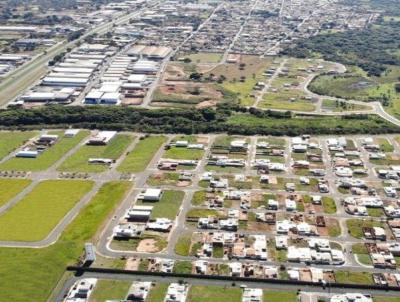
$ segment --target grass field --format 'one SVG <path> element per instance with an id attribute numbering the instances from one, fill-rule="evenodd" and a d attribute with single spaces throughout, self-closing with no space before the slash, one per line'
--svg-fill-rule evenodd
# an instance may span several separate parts
<path id="1" fill-rule="evenodd" d="M 0 165 L 0 170 L 6 170 L 29 171 L 39 171 L 46 170 L 58 161 L 66 153 L 70 150 L 86 137 L 89 133 L 89 131 L 80 131 L 74 138 L 69 138 L 63 137 L 64 131 L 51 131 L 48 133 L 60 135 L 59 141 L 54 145 L 45 151 L 36 158 L 20 158 L 14 157 L 10 159 L 4 163 Z"/>
<path id="2" fill-rule="evenodd" d="M 322 198 L 322 202 L 323 208 L 325 213 L 329 214 L 333 214 L 336 213 L 337 209 L 336 205 L 335 200 L 329 197 L 324 197 Z"/>
<path id="3" fill-rule="evenodd" d="M 288 291 L 280 291 L 268 290 L 264 290 L 263 293 L 263 301 L 266 302 L 296 302 L 298 301 L 296 292 Z"/>
<path id="4" fill-rule="evenodd" d="M 237 302 L 241 302 L 241 289 L 239 288 L 222 287 L 214 286 L 191 286 L 189 290 L 188 296 L 186 302 L 219 302 L 224 301 Z"/>
<path id="5" fill-rule="evenodd" d="M 164 301 L 167 291 L 169 284 L 163 283 L 157 283 L 150 291 L 148 296 L 146 300 L 146 302 L 159 302 Z"/>
<path id="6" fill-rule="evenodd" d="M 366 272 L 358 272 L 340 271 L 336 271 L 335 274 L 336 281 L 340 283 L 362 284 L 373 284 L 373 282 L 371 274 Z"/>
<path id="7" fill-rule="evenodd" d="M 63 274 L 66 266 L 76 263 L 77 258 L 82 254 L 82 250 L 85 242 L 90 242 L 100 225 L 117 205 L 125 196 L 132 184 L 128 182 L 112 182 L 104 184 L 91 201 L 80 213 L 66 229 L 56 243 L 48 247 L 40 249 L 16 248 L 0 248 L 0 257 L 2 260 L 0 267 L 0 274 L 2 277 L 0 284 L 0 290 L 3 299 L 16 302 L 33 301 L 46 301 Z"/>
<path id="8" fill-rule="evenodd" d="M 191 234 L 187 234 L 179 237 L 179 239 L 175 246 L 175 252 L 177 255 L 184 256 L 188 256 L 190 252 L 191 240 Z"/>
<path id="9" fill-rule="evenodd" d="M 151 214 L 151 219 L 160 218 L 164 218 L 175 219 L 183 199 L 184 195 L 184 191 L 165 191 L 161 199 L 157 202 L 144 202 L 140 200 L 137 201 L 137 205 L 150 205 L 154 207 Z"/>
<path id="10" fill-rule="evenodd" d="M 29 193 L 13 207 L 0 216 L 0 240 L 25 241 L 38 241 L 44 239 L 67 213 L 85 194 L 89 192 L 93 185 L 91 181 L 85 181 L 73 180 L 69 181 L 63 180 L 48 180 L 40 183 Z"/>
<path id="11" fill-rule="evenodd" d="M 91 164 L 88 163 L 89 158 L 107 158 L 116 160 L 120 157 L 132 141 L 133 137 L 129 135 L 118 134 L 115 138 L 110 141 L 107 145 L 103 146 L 90 146 L 86 145 L 82 146 L 79 150 L 64 161 L 61 165 L 58 170 L 62 171 L 75 172 L 102 172 L 108 169 L 108 166 L 105 165 Z"/>
<path id="12" fill-rule="evenodd" d="M 91 296 L 90 297 L 89 302 L 103 302 L 109 300 L 124 300 L 132 283 L 131 281 L 111 280 L 107 280 L 98 280 Z"/>
<path id="13" fill-rule="evenodd" d="M 163 158 L 172 159 L 196 160 L 200 160 L 204 154 L 204 150 L 192 149 L 177 147 L 171 147 L 170 149 L 166 150 L 164 154 L 163 153 Z"/>
<path id="14" fill-rule="evenodd" d="M 14 131 L 16 132 L 0 132 L 0 159 L 2 159 L 3 158 L 23 144 L 28 140 L 37 134 L 37 132 L 29 131 L 31 132 L 20 132 Z"/>
<path id="15" fill-rule="evenodd" d="M 121 164 L 121 165 L 116 168 L 120 172 L 125 172 L 134 173 L 144 171 L 157 151 L 166 140 L 166 137 L 162 136 L 151 136 L 146 138 L 139 141 L 132 152 L 129 153 Z"/>
<path id="16" fill-rule="evenodd" d="M 291 89 L 289 90 L 283 90 L 278 92 L 272 93 L 266 93 L 262 101 L 260 102 L 259 107 L 263 108 L 278 109 L 284 110 L 307 111 L 315 111 L 315 106 L 310 100 L 306 100 L 303 98 L 304 94 L 300 91 L 295 89 Z"/>
<path id="17" fill-rule="evenodd" d="M 0 179 L 0 206 L 2 206 L 12 199 L 13 198 L 31 183 L 33 181 L 26 179 Z"/>
<path id="18" fill-rule="evenodd" d="M 250 106 L 255 102 L 255 98 L 251 96 L 253 89 L 257 82 L 262 80 L 262 74 L 271 64 L 271 60 L 267 59 L 261 59 L 256 56 L 241 56 L 240 64 L 226 64 L 220 65 L 207 74 L 209 75 L 213 74 L 217 78 L 223 75 L 226 79 L 221 85 L 222 88 L 227 91 L 236 96 L 240 103 L 245 106 Z M 242 64 L 242 67 L 239 65 Z"/>

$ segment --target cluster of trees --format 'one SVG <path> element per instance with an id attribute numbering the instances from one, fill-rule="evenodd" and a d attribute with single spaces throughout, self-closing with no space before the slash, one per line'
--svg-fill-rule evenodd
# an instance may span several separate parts
<path id="1" fill-rule="evenodd" d="M 283 51 L 284 54 L 297 57 L 304 58 L 312 55 L 312 53 L 320 53 L 327 60 L 335 61 L 350 65 L 356 65 L 367 71 L 370 76 L 379 76 L 387 69 L 387 65 L 400 65 L 400 58 L 396 53 L 400 45 L 400 22 L 391 21 L 387 22 L 381 21 L 379 26 L 375 26 L 361 30 L 353 30 L 337 33 L 319 35 L 306 39 L 299 40 L 294 47 L 289 47 Z"/>
<path id="2" fill-rule="evenodd" d="M 64 127 L 73 126 L 82 128 L 95 129 L 124 130 L 153 133 L 183 133 L 187 134 L 225 132 L 232 134 L 253 135 L 297 135 L 306 133 L 313 134 L 377 133 L 399 132 L 400 128 L 393 125 L 375 116 L 360 115 L 341 117 L 330 117 L 328 123 L 323 117 L 301 116 L 295 116 L 289 112 L 282 112 L 264 111 L 253 108 L 249 109 L 233 104 L 221 104 L 215 109 L 159 109 L 151 110 L 134 108 L 91 106 L 84 107 L 78 106 L 71 106 L 67 107 L 58 105 L 47 106 L 34 109 L 6 109 L 0 111 L 0 128 L 25 129 L 52 127 Z M 233 118 L 237 115 L 245 119 L 238 123 Z"/>

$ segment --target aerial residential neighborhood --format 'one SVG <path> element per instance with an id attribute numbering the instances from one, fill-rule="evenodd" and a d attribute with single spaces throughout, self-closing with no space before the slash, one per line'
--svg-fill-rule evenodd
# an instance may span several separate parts
<path id="1" fill-rule="evenodd" d="M 400 275 L 400 3 L 396 0 L 67 0 L 3 0 L 0 9 L 0 301 L 113 302 L 119 301 L 166 302 L 400 302 Z"/>

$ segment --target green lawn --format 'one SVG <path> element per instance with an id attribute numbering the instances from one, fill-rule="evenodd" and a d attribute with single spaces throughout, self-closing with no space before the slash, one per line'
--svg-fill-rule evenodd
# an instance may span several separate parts
<path id="1" fill-rule="evenodd" d="M 335 274 L 336 281 L 339 283 L 363 284 L 373 284 L 373 282 L 371 274 L 366 272 L 360 272 L 340 271 L 336 271 Z"/>
<path id="2" fill-rule="evenodd" d="M 107 300 L 124 300 L 132 283 L 131 281 L 111 280 L 98 280 L 96 284 L 92 294 L 90 297 L 89 302 L 103 302 Z"/>
<path id="3" fill-rule="evenodd" d="M 189 290 L 188 296 L 186 302 L 218 302 L 225 301 L 236 302 L 240 302 L 242 294 L 240 288 L 223 287 L 213 286 L 191 286 Z"/>
<path id="4" fill-rule="evenodd" d="M 206 191 L 196 191 L 193 195 L 192 202 L 191 200 L 192 205 L 199 206 L 203 204 L 206 200 Z"/>
<path id="5" fill-rule="evenodd" d="M 117 169 L 120 172 L 125 172 L 134 173 L 144 171 L 150 162 L 154 155 L 166 140 L 166 137 L 162 136 L 150 136 L 139 141 L 132 152 L 129 153 L 121 164 Z"/>
<path id="6" fill-rule="evenodd" d="M 162 157 L 164 158 L 171 159 L 175 159 L 194 160 L 200 160 L 204 154 L 204 150 L 191 149 L 179 147 L 171 147 L 170 149 L 166 150 Z"/>
<path id="7" fill-rule="evenodd" d="M 190 261 L 176 261 L 173 268 L 173 272 L 175 273 L 190 274 L 192 271 L 192 262 Z"/>
<path id="8" fill-rule="evenodd" d="M 74 147 L 81 141 L 89 135 L 89 131 L 80 131 L 76 136 L 71 138 L 63 137 L 65 131 L 51 131 L 48 133 L 59 135 L 59 140 L 53 146 L 49 148 L 41 154 L 36 158 L 20 158 L 14 157 L 10 159 L 4 163 L 0 165 L 0 170 L 6 170 L 29 171 L 39 171 L 46 170 L 58 161 L 66 153 Z"/>
<path id="9" fill-rule="evenodd" d="M 178 241 L 175 246 L 175 252 L 177 255 L 184 256 L 188 256 L 190 252 L 191 240 L 191 234 L 187 235 L 180 236 Z"/>
<path id="10" fill-rule="evenodd" d="M 282 291 L 268 290 L 264 290 L 263 293 L 263 301 L 266 302 L 296 302 L 298 301 L 296 292 L 288 291 Z"/>
<path id="11" fill-rule="evenodd" d="M 324 197 L 322 198 L 322 202 L 323 208 L 325 213 L 329 214 L 333 214 L 336 213 L 337 209 L 336 204 L 334 199 L 329 197 Z"/>
<path id="12" fill-rule="evenodd" d="M 157 283 L 150 291 L 148 296 L 146 300 L 146 302 L 160 302 L 164 301 L 167 291 L 169 284 L 163 283 Z"/>
<path id="13" fill-rule="evenodd" d="M 315 106 L 311 100 L 305 100 L 304 95 L 300 90 L 292 89 L 287 91 L 283 90 L 278 92 L 272 92 L 266 93 L 263 99 L 260 103 L 260 107 L 263 108 L 278 109 L 285 110 L 308 111 L 315 111 Z"/>
<path id="14" fill-rule="evenodd" d="M 13 207 L 0 216 L 0 240 L 27 241 L 38 241 L 44 239 L 59 222 L 85 194 L 89 192 L 93 186 L 93 182 L 89 181 L 71 180 L 47 180 L 40 183 L 29 193 Z"/>
<path id="15" fill-rule="evenodd" d="M 116 160 L 120 157 L 132 141 L 133 137 L 129 135 L 117 134 L 107 145 L 103 146 L 93 146 L 85 145 L 81 147 L 78 151 L 65 160 L 59 168 L 60 171 L 79 172 L 102 172 L 108 169 L 108 165 L 90 164 L 88 162 L 89 158 L 107 158 Z"/>
<path id="16" fill-rule="evenodd" d="M 77 258 L 82 254 L 83 247 L 85 242 L 90 242 L 99 227 L 111 213 L 111 212 L 126 195 L 132 183 L 127 182 L 112 182 L 104 184 L 97 194 L 66 229 L 56 243 L 48 247 L 40 249 L 20 248 L 0 248 L 0 259 L 2 259 L 0 267 L 1 282 L 0 283 L 0 290 L 3 299 L 14 302 L 35 301 L 46 301 L 62 276 L 65 271 L 66 266 L 76 263 Z"/>
<path id="17" fill-rule="evenodd" d="M 183 199 L 184 195 L 184 191 L 174 191 L 170 190 L 164 192 L 162 198 L 157 202 L 144 202 L 140 200 L 137 201 L 137 205 L 150 205 L 154 207 L 151 214 L 151 219 L 162 218 L 168 218 L 172 220 L 175 219 Z"/>
<path id="18" fill-rule="evenodd" d="M 19 132 L 15 131 L 11 132 L 0 132 L 0 159 L 2 159 L 3 158 L 23 144 L 28 140 L 37 134 L 37 132 L 29 131 L 31 132 Z"/>
<path id="19" fill-rule="evenodd" d="M 0 179 L 0 206 L 2 206 L 7 203 L 7 202 L 13 198 L 25 188 L 33 181 L 26 179 Z"/>

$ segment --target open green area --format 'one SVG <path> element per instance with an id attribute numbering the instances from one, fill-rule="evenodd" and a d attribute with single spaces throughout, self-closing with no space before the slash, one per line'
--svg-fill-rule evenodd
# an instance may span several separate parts
<path id="1" fill-rule="evenodd" d="M 64 131 L 50 131 L 49 134 L 55 134 L 59 135 L 59 139 L 54 145 L 50 147 L 42 153 L 36 158 L 20 158 L 14 157 L 0 165 L 0 170 L 6 170 L 29 171 L 39 171 L 46 170 L 54 164 L 66 154 L 70 150 L 85 138 L 90 133 L 87 131 L 80 131 L 76 136 L 71 138 L 63 137 Z"/>
<path id="2" fill-rule="evenodd" d="M 33 181 L 26 179 L 0 179 L 0 206 L 2 206 L 8 202 L 29 185 Z"/>
<path id="3" fill-rule="evenodd" d="M 23 144 L 35 135 L 38 132 L 30 131 L 25 132 L 13 131 L 7 132 L 9 131 L 5 132 L 0 132 L 0 159 L 2 159 L 3 158 Z"/>
<path id="4" fill-rule="evenodd" d="M 204 154 L 204 150 L 195 149 L 191 149 L 179 147 L 171 147 L 170 149 L 166 150 L 164 154 L 163 153 L 163 158 L 172 159 L 197 160 L 200 160 Z"/>
<path id="5" fill-rule="evenodd" d="M 93 186 L 92 181 L 70 180 L 47 180 L 40 183 L 14 206 L 0 216 L 0 240 L 19 241 L 38 241 L 44 239 L 75 204 L 80 201 L 83 196 L 90 191 Z"/>
<path id="6" fill-rule="evenodd" d="M 192 205 L 197 206 L 199 206 L 203 204 L 206 200 L 206 191 L 196 191 L 193 195 L 192 202 L 191 200 Z"/>
<path id="7" fill-rule="evenodd" d="M 322 198 L 322 202 L 323 208 L 325 213 L 329 214 L 333 214 L 336 213 L 337 209 L 336 204 L 334 199 L 329 197 L 324 197 Z"/>
<path id="8" fill-rule="evenodd" d="M 187 234 L 179 237 L 179 239 L 177 242 L 175 246 L 175 252 L 177 255 L 184 256 L 188 256 L 190 252 L 191 242 L 191 234 Z"/>
<path id="9" fill-rule="evenodd" d="M 169 191 L 164 191 L 162 196 L 160 200 L 156 202 L 138 200 L 136 205 L 149 205 L 153 206 L 151 215 L 151 219 L 162 218 L 168 218 L 172 220 L 175 219 L 182 202 L 184 195 L 184 191 L 177 191 L 167 190 Z"/>
<path id="10" fill-rule="evenodd" d="M 271 64 L 271 60 L 267 59 L 261 59 L 256 56 L 246 56 L 242 55 L 239 62 L 234 64 L 224 64 L 218 66 L 206 74 L 209 80 L 217 81 L 224 92 L 224 94 L 228 95 L 232 98 L 236 99 L 242 106 L 251 106 L 255 102 L 254 91 L 257 82 L 264 80 L 262 74 Z"/>
<path id="11" fill-rule="evenodd" d="M 259 107 L 263 108 L 274 109 L 286 110 L 305 111 L 315 111 L 315 106 L 311 100 L 306 100 L 302 91 L 294 89 L 287 90 L 282 90 L 278 92 L 269 92 L 264 95 L 262 102 L 260 102 Z"/>
<path id="12" fill-rule="evenodd" d="M 91 201 L 80 213 L 66 229 L 56 243 L 48 247 L 40 249 L 20 248 L 0 248 L 0 257 L 2 260 L 2 265 L 0 265 L 0 274 L 2 277 L 0 284 L 0 290 L 2 297 L 10 301 L 20 302 L 27 301 L 46 301 L 59 280 L 63 274 L 67 265 L 74 264 L 83 251 L 84 242 L 89 242 L 96 232 L 99 226 L 123 198 L 127 193 L 132 184 L 128 182 L 111 182 L 103 185 Z"/>
<path id="13" fill-rule="evenodd" d="M 188 296 L 186 302 L 218 302 L 222 301 L 239 302 L 241 301 L 241 289 L 239 288 L 224 287 L 212 286 L 191 286 L 189 290 Z"/>
<path id="14" fill-rule="evenodd" d="M 362 229 L 364 227 L 380 227 L 384 228 L 384 226 L 381 222 L 373 220 L 361 219 L 349 219 L 345 221 L 350 234 L 352 236 L 355 238 L 359 239 L 363 238 L 364 235 Z"/>
<path id="15" fill-rule="evenodd" d="M 264 302 L 284 302 L 282 301 L 289 302 L 297 302 L 298 300 L 296 292 L 288 291 L 282 291 L 268 290 L 264 290 L 263 293 L 263 298 Z"/>
<path id="16" fill-rule="evenodd" d="M 126 298 L 129 288 L 132 283 L 131 281 L 111 280 L 102 279 L 98 280 L 92 293 L 90 297 L 89 302 L 104 302 L 108 300 L 123 300 Z"/>
<path id="17" fill-rule="evenodd" d="M 77 172 L 100 172 L 104 171 L 108 169 L 108 165 L 94 164 L 89 164 L 89 158 L 104 158 L 116 160 L 120 157 L 132 141 L 133 138 L 130 135 L 118 134 L 106 145 L 98 146 L 86 145 L 82 146 L 79 150 L 64 161 L 59 168 L 60 171 Z"/>
<path id="18" fill-rule="evenodd" d="M 144 171 L 150 162 L 154 155 L 166 140 L 165 136 L 150 136 L 145 138 L 141 139 L 135 147 L 134 150 L 129 153 L 123 161 L 116 169 L 120 172 L 125 172 L 134 173 Z"/>
<path id="19" fill-rule="evenodd" d="M 163 283 L 157 283 L 151 289 L 146 300 L 146 302 L 159 302 L 164 301 L 165 297 L 166 296 L 169 284 Z"/>
<path id="20" fill-rule="evenodd" d="M 367 272 L 357 272 L 343 271 L 339 270 L 335 272 L 335 277 L 337 282 L 340 283 L 363 284 L 373 284 L 373 280 L 371 274 Z"/>
<path id="21" fill-rule="evenodd" d="M 192 272 L 192 262 L 190 261 L 176 261 L 174 265 L 173 270 L 174 273 L 191 274 Z"/>

